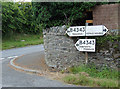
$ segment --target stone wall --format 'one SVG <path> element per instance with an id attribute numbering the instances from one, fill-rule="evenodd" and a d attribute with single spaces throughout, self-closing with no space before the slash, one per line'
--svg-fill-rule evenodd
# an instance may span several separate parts
<path id="1" fill-rule="evenodd" d="M 61 70 L 61 69 L 65 69 L 72 66 L 78 65 L 82 62 L 83 56 L 83 54 L 82 54 L 76 49 L 74 43 L 75 45 L 75 39 L 73 38 L 71 38 L 67 36 L 65 30 L 66 32 L 66 26 L 61 26 L 63 27 L 53 27 L 49 29 L 45 29 L 43 33 L 44 37 L 44 42 L 45 54 L 45 58 L 46 62 L 49 67 Z"/>
<path id="2" fill-rule="evenodd" d="M 109 30 L 115 29 L 119 30 L 118 29 L 120 30 L 120 4 L 104 4 L 106 5 L 102 5 L 96 6 L 93 10 L 93 25 L 105 25 Z M 116 30 L 112 30 L 114 31 Z"/>
<path id="3" fill-rule="evenodd" d="M 108 41 L 104 43 L 104 47 L 100 47 L 100 50 L 98 51 L 99 50 L 95 50 L 99 52 L 91 53 L 89 53 L 89 63 L 93 63 L 94 64 L 98 67 L 101 68 L 101 67 L 105 67 L 105 66 L 109 68 L 116 69 L 119 67 L 120 67 L 120 63 L 119 65 L 120 59 L 120 52 L 119 45 L 118 41 L 113 41 L 115 42 L 110 41 Z M 98 47 L 98 44 L 95 46 Z"/>
<path id="4" fill-rule="evenodd" d="M 77 37 L 73 37 L 71 38 L 67 36 L 65 31 L 67 30 L 66 26 L 61 26 L 63 27 L 53 27 L 49 29 L 45 29 L 43 33 L 44 37 L 44 41 L 45 55 L 45 59 L 46 63 L 50 68 L 54 68 L 59 70 L 63 70 L 68 68 L 69 67 L 76 66 L 85 63 L 85 57 L 84 52 L 80 52 L 76 49 L 75 45 L 74 45 L 79 38 Z M 110 42 L 109 40 L 108 43 L 107 41 L 103 47 L 98 44 L 96 45 L 96 49 L 98 46 L 100 50 L 98 51 L 97 49 L 95 53 L 89 53 L 88 57 L 89 61 L 89 64 L 95 63 L 94 64 L 99 67 L 107 66 L 111 68 L 118 68 L 118 61 L 120 61 L 120 50 L 118 48 L 118 41 Z"/>

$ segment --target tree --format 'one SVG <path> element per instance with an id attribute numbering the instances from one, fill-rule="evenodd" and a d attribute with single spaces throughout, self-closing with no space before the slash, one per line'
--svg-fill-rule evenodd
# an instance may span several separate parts
<path id="1" fill-rule="evenodd" d="M 11 2 L 2 2 L 2 30 L 3 36 L 11 34 L 11 35 L 15 33 L 37 33 L 37 31 L 35 29 L 33 25 L 33 17 L 32 6 L 30 2 L 19 2 L 15 3 Z"/>
<path id="2" fill-rule="evenodd" d="M 86 9 L 90 9 L 92 7 L 96 5 L 96 2 L 33 2 L 32 5 L 33 5 L 34 13 L 35 17 L 41 19 L 37 22 L 44 24 L 45 24 L 45 27 L 49 27 L 53 26 L 66 24 L 67 25 L 75 25 L 78 23 L 73 23 L 78 21 L 82 19 L 80 18 L 84 18 L 86 17 L 85 12 Z"/>

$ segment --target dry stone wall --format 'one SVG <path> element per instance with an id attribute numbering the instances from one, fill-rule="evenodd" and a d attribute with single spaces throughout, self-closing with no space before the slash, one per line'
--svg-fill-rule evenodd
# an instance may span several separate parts
<path id="1" fill-rule="evenodd" d="M 78 65 L 82 62 L 83 56 L 83 54 L 76 50 L 78 49 L 75 48 L 75 44 L 74 46 L 75 42 L 74 39 L 71 38 L 67 36 L 65 30 L 66 32 L 66 26 L 61 26 L 63 27 L 53 27 L 49 29 L 45 29 L 43 33 L 44 35 L 44 41 L 45 55 L 45 59 L 48 66 L 59 70 L 68 68 L 69 67 L 73 66 Z"/>

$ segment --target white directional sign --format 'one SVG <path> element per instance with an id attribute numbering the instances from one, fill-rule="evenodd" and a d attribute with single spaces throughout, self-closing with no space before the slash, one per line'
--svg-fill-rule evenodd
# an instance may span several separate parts
<path id="1" fill-rule="evenodd" d="M 68 35 L 73 37 L 74 36 L 101 36 L 105 34 L 108 30 L 104 25 L 97 25 L 95 26 L 77 26 L 69 27 L 66 32 Z"/>
<path id="2" fill-rule="evenodd" d="M 95 48 L 96 40 L 94 39 L 79 39 L 76 43 L 75 45 L 77 49 L 77 50 L 82 51 L 95 52 Z"/>

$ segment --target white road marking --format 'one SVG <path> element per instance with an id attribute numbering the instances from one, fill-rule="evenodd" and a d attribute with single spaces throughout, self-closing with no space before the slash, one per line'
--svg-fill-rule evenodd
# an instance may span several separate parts
<path id="1" fill-rule="evenodd" d="M 0 61 L 7 59 L 10 59 L 18 57 L 19 56 L 9 56 L 11 57 L 4 58 L 0 58 Z"/>
<path id="2" fill-rule="evenodd" d="M 13 56 L 11 57 L 7 57 L 8 59 L 15 58 Z"/>
<path id="3" fill-rule="evenodd" d="M 15 58 L 19 56 L 13 56 Z"/>
<path id="4" fill-rule="evenodd" d="M 17 56 L 9 56 L 11 57 L 6 57 L 9 59 L 19 57 Z"/>
<path id="5" fill-rule="evenodd" d="M 2 60 L 6 58 L 1 58 L 1 60 Z"/>
<path id="6" fill-rule="evenodd" d="M 16 56 L 11 56 L 5 57 L 1 59 L 0 60 L 0 61 L 4 62 L 8 60 L 6 59 L 10 59 L 10 60 L 14 58 L 15 58 L 19 57 L 15 55 Z"/>
<path id="7" fill-rule="evenodd" d="M 6 58 L 0 58 L 0 61 L 4 60 Z"/>

